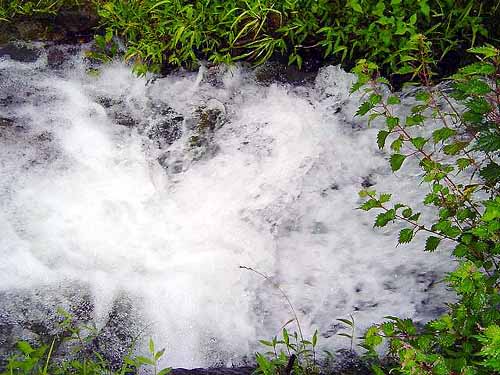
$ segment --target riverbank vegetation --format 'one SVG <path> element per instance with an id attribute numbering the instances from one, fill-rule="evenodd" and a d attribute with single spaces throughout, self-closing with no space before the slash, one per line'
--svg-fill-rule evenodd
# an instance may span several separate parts
<path id="1" fill-rule="evenodd" d="M 378 210 L 374 226 L 383 227 L 394 222 L 403 223 L 406 227 L 399 232 L 399 244 L 409 243 L 418 235 L 427 235 L 424 251 L 433 252 L 444 243 L 451 247 L 456 268 L 446 276 L 445 281 L 458 297 L 456 302 L 447 304 L 448 311 L 439 318 L 428 323 L 420 330 L 412 320 L 390 317 L 384 323 L 371 327 L 365 334 L 362 345 L 366 349 L 368 358 L 378 358 L 375 348 L 385 341 L 389 343 L 389 352 L 397 364 L 391 373 L 412 374 L 489 374 L 500 372 L 500 199 L 499 193 L 500 169 L 498 162 L 500 146 L 500 50 L 491 46 L 473 48 L 468 51 L 479 61 L 461 69 L 444 83 L 435 86 L 433 67 L 437 61 L 433 60 L 431 43 L 422 35 L 415 35 L 408 43 L 404 67 L 420 82 L 415 98 L 417 102 L 405 118 L 396 115 L 395 107 L 399 102 L 397 96 L 385 95 L 383 89 L 387 82 L 379 73 L 376 64 L 361 59 L 355 69 L 359 79 L 354 88 L 364 90 L 367 99 L 359 108 L 358 115 L 368 115 L 371 122 L 381 118 L 386 127 L 378 132 L 377 145 L 382 149 L 389 145 L 391 169 L 396 172 L 412 159 L 417 162 L 422 171 L 422 184 L 429 188 L 423 203 L 436 208 L 436 216 L 429 225 L 421 221 L 421 212 L 416 212 L 409 203 L 392 203 L 391 194 L 365 190 L 360 193 L 366 200 L 360 208 L 365 211 Z M 380 367 L 375 366 L 376 373 L 384 373 Z"/>
<path id="2" fill-rule="evenodd" d="M 292 0 L 280 1 L 258 0 L 140 0 L 1 0 L 0 5 L 0 21 L 13 22 L 20 17 L 40 17 L 55 15 L 63 9 L 79 7 L 91 7 L 98 17 L 96 40 L 100 50 L 93 56 L 104 57 L 103 52 L 115 51 L 113 38 L 119 37 L 125 44 L 124 58 L 133 62 L 137 73 L 158 72 L 167 67 L 185 66 L 195 67 L 200 59 L 206 59 L 216 63 L 244 61 L 260 64 L 270 59 L 276 59 L 300 67 L 316 67 L 326 62 L 341 63 L 350 69 L 359 58 L 368 57 L 377 64 L 386 76 L 407 75 L 399 70 L 402 63 L 400 52 L 411 35 L 422 34 L 432 43 L 433 55 L 437 57 L 439 73 L 446 74 L 467 59 L 465 49 L 484 42 L 498 40 L 499 34 L 496 21 L 500 14 L 499 1 L 449 0 L 340 0 L 336 1 L 318 0 Z"/>

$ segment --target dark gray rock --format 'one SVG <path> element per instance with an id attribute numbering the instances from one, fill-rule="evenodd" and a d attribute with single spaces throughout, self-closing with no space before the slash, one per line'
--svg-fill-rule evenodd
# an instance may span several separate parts
<path id="1" fill-rule="evenodd" d="M 10 59 L 21 62 L 35 62 L 39 58 L 40 54 L 40 50 L 23 44 L 13 43 L 9 43 L 0 47 L 0 57 L 4 57 L 8 56 Z"/>

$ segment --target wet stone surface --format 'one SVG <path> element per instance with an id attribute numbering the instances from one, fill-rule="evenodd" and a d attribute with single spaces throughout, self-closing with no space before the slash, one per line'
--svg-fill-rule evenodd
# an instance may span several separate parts
<path id="1" fill-rule="evenodd" d="M 16 43 L 9 43 L 0 47 L 0 58 L 4 57 L 8 57 L 13 60 L 21 62 L 34 62 L 39 58 L 40 54 L 40 50 L 32 47 L 28 47 L 27 45 Z"/>

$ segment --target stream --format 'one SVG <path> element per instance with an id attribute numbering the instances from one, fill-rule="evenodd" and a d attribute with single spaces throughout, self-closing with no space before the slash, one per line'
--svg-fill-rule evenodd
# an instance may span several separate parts
<path id="1" fill-rule="evenodd" d="M 383 230 L 373 228 L 374 215 L 356 209 L 362 202 L 357 193 L 364 187 L 393 193 L 396 201 L 418 202 L 426 190 L 418 187 L 420 169 L 410 162 L 397 174 L 391 173 L 386 154 L 376 147 L 377 124 L 367 127 L 366 119 L 354 117 L 361 98 L 348 92 L 354 78 L 336 66 L 323 67 L 315 77 L 300 84 L 259 81 L 256 69 L 240 66 L 231 68 L 202 66 L 198 72 L 179 71 L 164 77 L 137 78 L 125 64 L 117 62 L 93 69 L 80 47 L 40 45 L 28 46 L 28 58 L 12 58 L 13 53 L 0 55 L 0 354 L 5 356 L 17 339 L 34 340 L 57 332 L 57 308 L 63 308 L 82 321 L 94 323 L 100 335 L 98 345 L 118 358 L 137 335 L 141 337 L 137 350 L 145 350 L 149 337 L 166 350 L 164 365 L 188 367 L 241 365 L 252 361 L 252 353 L 261 349 L 258 339 L 271 339 L 292 316 L 285 299 L 269 280 L 239 266 L 249 267 L 266 275 L 288 295 L 309 338 L 318 328 L 321 348 L 332 350 L 350 346 L 349 340 L 336 334 L 346 329 L 337 319 L 354 317 L 357 335 L 387 315 L 409 317 L 424 322 L 442 313 L 447 293 L 440 279 L 452 266 L 446 251 L 424 254 L 425 235 L 410 244 L 396 247 L 398 224 Z M 401 112 L 412 102 L 408 98 L 402 105 Z"/>

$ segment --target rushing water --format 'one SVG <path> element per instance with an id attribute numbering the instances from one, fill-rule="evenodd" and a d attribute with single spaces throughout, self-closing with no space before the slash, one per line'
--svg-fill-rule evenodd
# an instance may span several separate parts
<path id="1" fill-rule="evenodd" d="M 373 230 L 373 216 L 355 209 L 360 203 L 357 193 L 365 184 L 382 191 L 391 191 L 399 201 L 413 202 L 425 192 L 417 190 L 418 169 L 411 166 L 395 175 L 390 172 L 385 154 L 376 149 L 376 128 L 367 128 L 364 121 L 353 117 L 360 97 L 347 94 L 352 77 L 336 67 L 322 68 L 314 83 L 298 86 L 257 83 L 252 72 L 241 68 L 224 71 L 176 74 L 150 82 L 133 76 L 127 66 L 117 63 L 104 67 L 98 75 L 88 73 L 80 52 L 57 68 L 49 68 L 45 51 L 34 62 L 22 63 L 4 57 L 0 59 L 0 233 L 0 291 L 2 295 L 0 326 L 19 337 L 33 337 L 26 321 L 53 319 L 56 306 L 75 311 L 85 310 L 101 330 L 109 326 L 111 311 L 123 331 L 139 332 L 167 348 L 166 364 L 185 367 L 239 363 L 256 348 L 256 339 L 273 337 L 292 316 L 284 300 L 270 284 L 254 273 L 238 268 L 243 264 L 271 276 L 288 294 L 308 335 L 319 328 L 323 345 L 332 348 L 350 345 L 335 334 L 340 328 L 335 319 L 354 315 L 359 334 L 363 328 L 389 314 L 424 320 L 435 315 L 443 303 L 443 287 L 436 283 L 450 263 L 445 254 L 422 254 L 424 237 L 412 244 L 395 248 L 397 229 Z M 211 117 L 208 131 L 199 121 Z"/>

